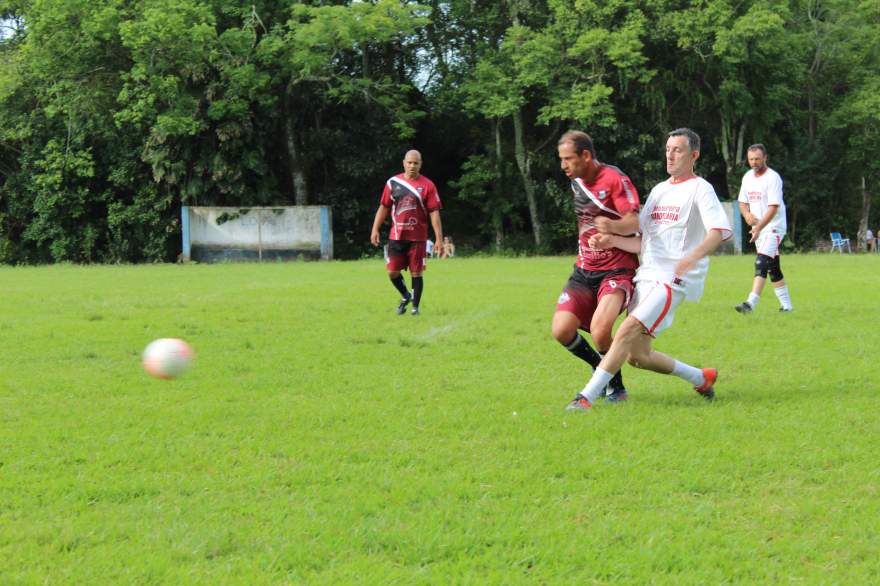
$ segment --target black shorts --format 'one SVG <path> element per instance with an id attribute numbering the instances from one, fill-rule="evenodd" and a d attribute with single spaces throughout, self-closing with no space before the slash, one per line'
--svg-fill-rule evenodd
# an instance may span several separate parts
<path id="1" fill-rule="evenodd" d="M 388 240 L 388 252 L 389 256 L 404 256 L 408 254 L 411 247 L 412 247 L 413 241 L 403 240 Z"/>

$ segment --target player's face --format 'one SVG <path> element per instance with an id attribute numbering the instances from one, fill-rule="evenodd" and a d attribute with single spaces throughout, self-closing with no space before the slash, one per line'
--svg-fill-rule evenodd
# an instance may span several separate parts
<path id="1" fill-rule="evenodd" d="M 558 152 L 561 168 L 566 175 L 570 178 L 583 177 L 586 173 L 588 161 L 592 158 L 588 150 L 578 154 L 573 143 L 569 142 L 565 142 L 558 146 Z"/>
<path id="2" fill-rule="evenodd" d="M 751 169 L 758 173 L 762 172 L 766 167 L 766 157 L 760 149 L 749 150 L 747 154 L 748 163 Z"/>
<path id="3" fill-rule="evenodd" d="M 699 151 L 692 151 L 689 146 L 687 137 L 679 135 L 668 138 L 665 151 L 667 172 L 671 177 L 676 178 L 685 177 L 693 174 L 693 168 L 696 160 L 699 155 Z"/>
<path id="4" fill-rule="evenodd" d="M 414 154 L 407 154 L 403 162 L 404 171 L 406 176 L 411 179 L 418 178 L 422 162 L 420 157 Z"/>

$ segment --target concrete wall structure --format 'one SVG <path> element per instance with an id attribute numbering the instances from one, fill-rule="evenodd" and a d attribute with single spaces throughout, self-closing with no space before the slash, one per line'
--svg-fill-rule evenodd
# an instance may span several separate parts
<path id="1" fill-rule="evenodd" d="M 333 256 L 332 244 L 331 213 L 329 206 L 253 207 L 249 208 L 183 206 L 182 213 L 183 260 L 195 260 L 201 262 L 234 261 L 289 260 L 304 258 L 329 261 Z"/>
<path id="2" fill-rule="evenodd" d="M 733 236 L 728 240 L 720 245 L 715 254 L 742 254 L 744 245 L 748 241 L 748 232 L 743 230 L 743 220 L 736 201 L 723 201 L 721 202 L 733 230 Z M 746 241 L 742 241 L 745 234 Z"/>

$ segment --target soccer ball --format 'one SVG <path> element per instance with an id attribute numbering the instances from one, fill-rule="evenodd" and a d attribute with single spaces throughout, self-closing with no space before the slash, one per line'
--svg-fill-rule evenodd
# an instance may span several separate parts
<path id="1" fill-rule="evenodd" d="M 145 371 L 152 376 L 161 379 L 172 379 L 181 375 L 190 367 L 193 356 L 192 348 L 183 340 L 175 338 L 163 338 L 152 341 L 145 349 L 142 356 L 142 364 Z"/>

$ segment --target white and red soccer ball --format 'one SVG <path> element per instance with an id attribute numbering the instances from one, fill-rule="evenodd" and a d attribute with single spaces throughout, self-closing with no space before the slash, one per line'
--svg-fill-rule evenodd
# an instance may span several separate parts
<path id="1" fill-rule="evenodd" d="M 143 369 L 152 376 L 161 379 L 172 379 L 181 375 L 190 367 L 193 357 L 193 351 L 189 344 L 183 340 L 175 338 L 163 338 L 152 341 L 145 349 L 142 356 Z"/>

